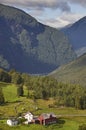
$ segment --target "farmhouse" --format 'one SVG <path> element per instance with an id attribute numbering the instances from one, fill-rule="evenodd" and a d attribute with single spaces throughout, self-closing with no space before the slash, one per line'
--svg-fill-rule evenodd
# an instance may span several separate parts
<path id="1" fill-rule="evenodd" d="M 25 124 L 29 124 L 29 123 L 33 122 L 33 114 L 29 112 L 27 112 L 24 116 L 25 120 L 26 118 Z"/>
<path id="2" fill-rule="evenodd" d="M 57 121 L 56 115 L 52 113 L 44 113 L 39 116 L 40 117 L 36 116 L 33 116 L 33 114 L 29 112 L 25 113 L 23 117 L 25 118 L 25 122 L 22 123 L 27 124 L 28 124 L 32 123 L 37 124 L 47 125 L 56 123 Z M 14 126 L 18 125 L 19 122 L 18 121 L 16 118 L 11 118 L 13 119 L 9 119 L 8 118 L 7 123 L 9 126 Z"/>
<path id="3" fill-rule="evenodd" d="M 56 115 L 52 113 L 48 114 L 44 114 L 46 113 L 43 114 L 38 117 L 38 118 L 40 122 L 40 124 L 45 125 L 53 124 L 57 122 L 57 120 Z"/>
<path id="4" fill-rule="evenodd" d="M 14 118 L 13 119 L 9 119 L 7 120 L 7 124 L 10 126 L 14 126 L 18 125 L 18 120 Z"/>

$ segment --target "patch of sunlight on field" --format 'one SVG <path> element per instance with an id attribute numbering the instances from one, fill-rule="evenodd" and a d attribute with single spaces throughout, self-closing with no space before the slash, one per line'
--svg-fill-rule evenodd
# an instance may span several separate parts
<path id="1" fill-rule="evenodd" d="M 12 102 L 18 99 L 17 94 L 17 87 L 15 85 L 11 84 L 9 85 L 8 85 L 5 87 L 3 87 L 3 94 L 4 92 L 5 101 L 10 102 Z"/>

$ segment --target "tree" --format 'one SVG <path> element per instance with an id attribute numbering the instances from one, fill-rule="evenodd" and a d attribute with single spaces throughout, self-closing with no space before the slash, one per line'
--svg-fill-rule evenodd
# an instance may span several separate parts
<path id="1" fill-rule="evenodd" d="M 45 89 L 44 91 L 43 89 L 42 94 L 42 98 L 44 99 L 48 99 L 49 97 L 48 98 L 48 94 Z"/>
<path id="2" fill-rule="evenodd" d="M 24 95 L 23 84 L 21 84 L 17 86 L 17 96 L 20 97 L 18 96 L 23 96 Z"/>
<path id="3" fill-rule="evenodd" d="M 3 105 L 5 101 L 4 96 L 2 90 L 2 88 L 0 88 L 0 106 L 2 103 Z"/>
<path id="4" fill-rule="evenodd" d="M 86 124 L 84 124 L 78 127 L 80 128 L 77 130 L 86 130 Z"/>
<path id="5" fill-rule="evenodd" d="M 32 99 L 34 102 L 36 99 L 36 92 L 34 91 L 29 91 L 28 89 L 28 93 L 27 97 Z"/>
<path id="6" fill-rule="evenodd" d="M 24 82 L 25 87 L 26 86 L 30 86 L 30 76 L 28 74 L 24 73 L 21 75 Z"/>
<path id="7" fill-rule="evenodd" d="M 15 84 L 19 84 L 23 83 L 23 80 L 21 74 L 19 72 L 15 72 L 11 74 L 11 82 Z"/>
<path id="8" fill-rule="evenodd" d="M 11 82 L 11 77 L 7 72 L 2 69 L 0 69 L 0 81 L 4 82 L 8 82 L 6 83 Z"/>
<path id="9" fill-rule="evenodd" d="M 75 99 L 75 107 L 78 109 L 86 109 L 86 88 L 84 88 L 80 87 L 80 89 L 78 86 Z"/>

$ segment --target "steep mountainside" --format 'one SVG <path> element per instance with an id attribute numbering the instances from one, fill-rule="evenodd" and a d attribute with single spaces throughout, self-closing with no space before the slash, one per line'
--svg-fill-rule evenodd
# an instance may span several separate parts
<path id="1" fill-rule="evenodd" d="M 23 72 L 36 73 L 47 73 L 53 70 L 59 66 L 63 64 L 67 63 L 75 59 L 76 56 L 68 40 L 64 35 L 64 34 L 56 29 L 46 26 L 38 22 L 34 18 L 22 11 L 18 9 L 0 4 L 0 67 L 4 68 L 10 70 L 8 69 L 14 68 L 19 71 Z"/>
<path id="2" fill-rule="evenodd" d="M 86 16 L 84 17 L 75 23 L 68 27 L 65 27 L 60 30 L 65 33 L 67 35 L 70 42 L 73 46 L 76 51 L 76 53 L 79 53 L 77 55 L 79 56 L 83 54 L 85 51 L 86 53 Z"/>
<path id="3" fill-rule="evenodd" d="M 54 77 L 59 81 L 66 82 L 64 83 L 68 82 L 81 84 L 81 85 L 86 86 L 86 54 L 83 55 L 79 57 L 79 58 L 72 62 L 68 64 L 63 66 L 56 70 L 51 73 L 50 75 Z"/>

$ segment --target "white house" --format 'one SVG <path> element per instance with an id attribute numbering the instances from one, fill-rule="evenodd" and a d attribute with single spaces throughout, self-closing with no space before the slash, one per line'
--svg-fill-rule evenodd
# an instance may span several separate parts
<path id="1" fill-rule="evenodd" d="M 18 120 L 16 119 L 9 119 L 8 118 L 7 123 L 9 126 L 14 126 L 18 125 Z"/>
<path id="2" fill-rule="evenodd" d="M 26 120 L 25 124 L 31 123 L 33 120 L 33 114 L 29 112 L 27 112 L 24 116 L 24 117 Z"/>

